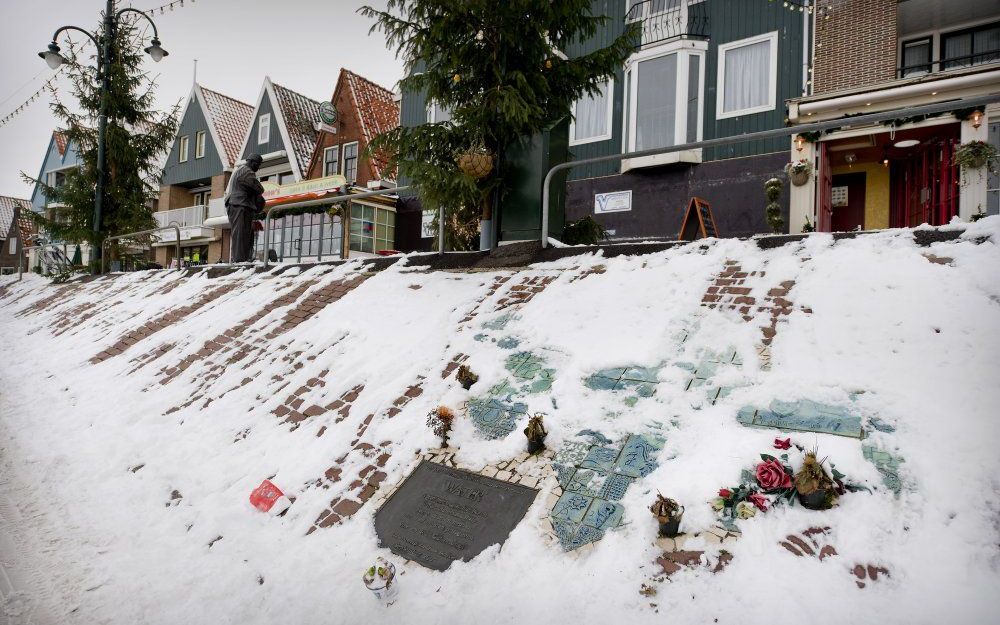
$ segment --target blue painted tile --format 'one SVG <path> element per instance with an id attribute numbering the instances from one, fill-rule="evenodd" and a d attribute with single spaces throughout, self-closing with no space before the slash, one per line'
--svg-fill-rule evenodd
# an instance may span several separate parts
<path id="1" fill-rule="evenodd" d="M 472 338 L 478 342 L 486 342 L 489 340 L 489 336 L 487 334 L 479 333 L 481 334 L 477 334 Z"/>
<path id="2" fill-rule="evenodd" d="M 593 444 L 600 445 L 609 445 L 613 442 L 608 438 L 599 432 L 591 429 L 585 429 L 577 433 L 576 436 L 580 437 L 581 436 L 589 438 Z M 579 459 L 581 462 L 586 455 L 585 452 Z M 589 450 L 589 445 L 585 451 Z"/>
<path id="3" fill-rule="evenodd" d="M 479 431 L 490 439 L 502 438 L 514 431 L 518 419 L 526 415 L 527 407 L 524 403 L 505 403 L 493 398 L 484 399 L 478 398 L 470 400 L 468 408 L 470 418 Z"/>
<path id="4" fill-rule="evenodd" d="M 606 473 L 610 473 L 619 453 L 618 449 L 603 447 L 598 447 L 594 446 L 589 450 L 586 457 L 579 465 L 581 468 L 597 470 Z"/>
<path id="5" fill-rule="evenodd" d="M 658 378 L 659 368 L 641 367 L 628 367 L 623 374 L 621 378 L 632 381 L 656 383 L 660 380 Z"/>
<path id="6" fill-rule="evenodd" d="M 481 326 L 485 329 L 496 330 L 503 330 L 506 326 L 514 317 L 511 313 L 506 313 L 494 319 L 486 322 Z"/>
<path id="7" fill-rule="evenodd" d="M 564 490 L 567 489 L 576 470 L 576 466 L 569 466 L 561 464 L 554 464 L 557 474 L 557 480 L 559 484 Z"/>
<path id="8" fill-rule="evenodd" d="M 629 486 L 634 482 L 634 478 L 625 475 L 617 474 L 611 474 L 605 479 L 601 489 L 596 495 L 601 499 L 612 501 L 618 501 L 623 498 Z"/>
<path id="9" fill-rule="evenodd" d="M 860 417 L 850 414 L 848 409 L 829 406 L 806 400 L 799 402 L 786 402 L 774 399 L 767 410 L 755 410 L 751 407 L 741 408 L 736 419 L 741 423 L 758 427 L 767 427 L 785 430 L 817 432 L 859 438 L 862 434 Z"/>
<path id="10" fill-rule="evenodd" d="M 570 441 L 565 443 L 556 453 L 554 457 L 554 462 L 568 466 L 576 467 L 585 459 L 591 445 L 587 443 Z"/>
<path id="11" fill-rule="evenodd" d="M 617 527 L 621 521 L 623 515 L 624 509 L 622 505 L 617 503 L 600 499 L 594 499 L 582 521 L 583 526 L 589 526 L 595 529 L 603 531 Z"/>
<path id="12" fill-rule="evenodd" d="M 607 390 L 609 391 L 614 389 L 617 383 L 617 379 L 614 379 L 597 375 L 591 375 L 584 380 L 584 385 L 593 390 Z"/>
<path id="13" fill-rule="evenodd" d="M 513 376 L 520 379 L 529 380 L 535 377 L 542 368 L 544 360 L 536 356 L 530 352 L 518 352 L 508 357 L 505 363 L 505 367 L 510 371 Z"/>
<path id="14" fill-rule="evenodd" d="M 565 492 L 556 503 L 551 513 L 551 517 L 566 521 L 578 523 L 582 521 L 593 499 L 592 497 L 587 496 L 571 492 Z"/>
<path id="15" fill-rule="evenodd" d="M 489 395 L 503 402 L 510 402 L 519 392 L 517 388 L 510 384 L 509 380 L 505 379 L 492 387 L 488 391 Z"/>
<path id="16" fill-rule="evenodd" d="M 503 337 L 497 342 L 497 346 L 503 349 L 514 349 L 518 347 L 521 341 L 513 337 Z"/>
<path id="17" fill-rule="evenodd" d="M 564 487 L 566 491 L 568 491 L 591 497 L 596 497 L 601 490 L 607 474 L 602 472 L 580 468 L 573 475 L 568 486 Z"/>
<path id="18" fill-rule="evenodd" d="M 652 463 L 654 469 L 656 465 L 655 456 L 656 449 L 645 439 L 638 435 L 631 435 L 627 440 L 615 465 L 614 472 L 632 477 L 639 477 L 649 473 L 652 469 L 646 470 L 648 465 Z"/>
<path id="19" fill-rule="evenodd" d="M 896 428 L 879 417 L 874 416 L 869 418 L 869 425 L 877 431 L 885 433 L 891 433 L 895 432 Z"/>

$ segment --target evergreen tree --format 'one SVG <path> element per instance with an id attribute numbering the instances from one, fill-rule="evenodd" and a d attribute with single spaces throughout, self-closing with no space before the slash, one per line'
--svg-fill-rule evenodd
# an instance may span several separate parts
<path id="1" fill-rule="evenodd" d="M 594 95 L 634 49 L 637 30 L 629 28 L 605 48 L 572 59 L 561 51 L 594 35 L 609 17 L 592 14 L 592 0 L 389 0 L 385 12 L 365 5 L 360 12 L 376 20 L 371 31 L 381 30 L 405 62 L 408 76 L 399 83 L 404 91 L 420 93 L 451 112 L 451 120 L 408 128 L 397 128 L 374 139 L 368 150 L 385 156 L 417 189 L 425 210 L 445 208 L 447 230 L 453 250 L 474 247 L 479 218 L 488 219 L 510 187 L 504 176 L 503 157 L 505 148 L 544 129 L 571 114 L 573 103 L 585 94 Z M 463 173 L 457 163 L 457 155 L 484 152 L 494 157 L 494 168 L 482 179 Z"/>
<path id="2" fill-rule="evenodd" d="M 63 126 L 66 137 L 77 149 L 82 166 L 67 171 L 63 185 L 57 188 L 49 186 L 46 181 L 24 176 L 30 183 L 39 184 L 49 203 L 60 205 L 48 214 L 35 216 L 38 225 L 56 239 L 89 243 L 96 248 L 109 236 L 155 228 L 150 205 L 158 195 L 161 159 L 171 145 L 177 126 L 178 105 L 163 113 L 154 109 L 156 82 L 141 68 L 147 58 L 143 52 L 144 23 L 136 23 L 136 16 L 126 14 L 111 33 L 104 32 L 103 19 L 95 33 L 101 42 L 106 35 L 111 37 L 110 60 L 101 69 L 108 72 L 105 186 L 100 229 L 95 233 L 93 225 L 97 177 L 98 123 L 101 105 L 101 79 L 97 66 L 97 53 L 88 39 L 84 45 L 72 44 L 65 55 L 68 61 L 65 73 L 70 79 L 71 102 L 65 102 L 54 89 L 52 110 Z M 119 256 L 119 245 L 111 246 L 112 257 Z"/>

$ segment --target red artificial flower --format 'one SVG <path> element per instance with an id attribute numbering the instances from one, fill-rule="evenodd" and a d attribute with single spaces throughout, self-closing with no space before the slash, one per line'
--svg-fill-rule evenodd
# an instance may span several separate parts
<path id="1" fill-rule="evenodd" d="M 785 488 L 790 488 L 792 484 L 791 476 L 785 470 L 784 466 L 776 460 L 772 459 L 758 464 L 755 471 L 755 477 L 762 488 L 766 491 L 772 491 Z"/>
<path id="2" fill-rule="evenodd" d="M 725 499 L 728 499 L 731 495 L 732 494 L 730 490 L 724 488 L 719 490 L 719 496 Z"/>
<path id="3" fill-rule="evenodd" d="M 767 506 L 768 500 L 760 492 L 755 492 L 748 495 L 747 500 L 751 502 L 755 506 L 762 512 L 764 512 L 767 510 Z"/>
<path id="4" fill-rule="evenodd" d="M 775 438 L 773 445 L 775 449 L 783 450 L 787 450 L 791 448 L 791 443 L 790 438 L 783 439 Z"/>

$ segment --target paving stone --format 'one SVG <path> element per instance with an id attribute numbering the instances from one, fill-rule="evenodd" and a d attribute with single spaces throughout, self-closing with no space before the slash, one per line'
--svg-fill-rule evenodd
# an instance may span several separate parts
<path id="1" fill-rule="evenodd" d="M 606 474 L 611 472 L 621 450 L 607 447 L 599 447 L 595 446 L 588 451 L 586 456 L 580 464 L 580 468 L 596 470 Z"/>

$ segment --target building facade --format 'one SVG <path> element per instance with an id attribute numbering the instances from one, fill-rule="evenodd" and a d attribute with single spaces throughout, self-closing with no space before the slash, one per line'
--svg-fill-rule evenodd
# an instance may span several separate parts
<path id="1" fill-rule="evenodd" d="M 823 0 L 813 15 L 815 26 L 813 90 L 806 96 L 788 100 L 789 123 L 798 124 L 842 118 L 881 111 L 899 111 L 899 118 L 884 124 L 847 128 L 814 136 L 793 138 L 789 152 L 792 161 L 805 160 L 814 172 L 805 184 L 792 187 L 790 232 L 798 232 L 806 226 L 831 231 L 946 224 L 954 217 L 965 219 L 1000 213 L 1000 179 L 986 167 L 962 167 L 956 164 L 956 149 L 971 141 L 984 141 L 1000 148 L 1000 103 L 973 110 L 956 105 L 956 111 L 926 118 L 913 118 L 906 112 L 910 107 L 1000 92 L 1000 3 L 977 0 Z"/>
<path id="2" fill-rule="evenodd" d="M 164 165 L 161 181 L 158 210 L 154 215 L 160 227 L 179 225 L 183 260 L 188 263 L 229 262 L 229 229 L 212 224 L 225 216 L 223 196 L 234 167 L 240 157 L 243 140 L 250 125 L 253 109 L 250 105 L 203 87 L 196 83 L 190 92 L 181 115 L 177 133 Z M 161 234 L 154 256 L 156 262 L 165 267 L 174 263 L 176 233 L 168 231 Z"/>
<path id="3" fill-rule="evenodd" d="M 62 187 L 69 171 L 79 168 L 82 162 L 76 146 L 62 130 L 54 130 L 51 136 L 37 179 L 52 188 Z M 48 199 L 42 186 L 36 183 L 30 199 L 30 210 L 52 220 L 57 216 L 57 212 L 61 205 Z M 80 259 L 82 265 L 88 263 L 91 256 L 90 243 L 55 240 L 46 232 L 42 232 L 38 235 L 47 242 L 62 246 L 67 258 L 74 259 L 76 248 L 80 248 Z M 38 265 L 34 251 L 31 255 L 31 266 Z"/>
<path id="4" fill-rule="evenodd" d="M 28 214 L 33 206 L 29 200 L 4 196 L 0 196 L 0 274 L 5 275 L 17 272 L 20 263 L 22 270 L 27 270 L 29 266 L 28 258 L 21 259 L 21 254 L 24 247 L 31 244 L 34 231 L 33 223 Z"/>

